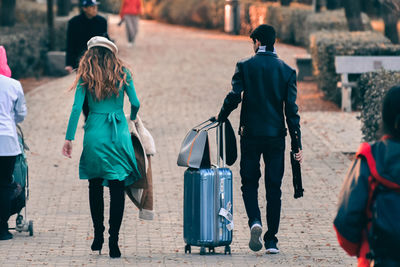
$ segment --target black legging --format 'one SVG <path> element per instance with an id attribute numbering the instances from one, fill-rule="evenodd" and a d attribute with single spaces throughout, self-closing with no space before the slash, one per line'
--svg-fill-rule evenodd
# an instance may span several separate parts
<path id="1" fill-rule="evenodd" d="M 118 239 L 119 232 L 123 216 L 125 200 L 124 187 L 124 182 L 116 180 L 108 181 L 109 185 L 110 197 L 110 203 L 109 230 L 110 238 Z M 89 179 L 89 200 L 91 215 L 94 227 L 95 235 L 102 235 L 105 228 L 103 223 L 104 219 L 104 208 L 103 185 L 102 187 L 103 179 L 101 178 L 94 179 Z"/>
<path id="2" fill-rule="evenodd" d="M 8 220 L 10 216 L 11 202 L 11 196 L 13 192 L 11 185 L 13 179 L 12 177 L 16 160 L 16 156 L 0 156 L 0 234 L 4 233 L 4 232 L 8 231 Z"/>

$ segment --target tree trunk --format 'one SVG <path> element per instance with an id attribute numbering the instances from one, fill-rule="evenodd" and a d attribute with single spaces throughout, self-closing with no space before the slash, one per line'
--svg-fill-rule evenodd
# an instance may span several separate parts
<path id="1" fill-rule="evenodd" d="M 322 11 L 326 6 L 326 0 L 313 0 L 313 7 L 315 12 L 318 13 Z"/>
<path id="2" fill-rule="evenodd" d="M 54 17 L 53 6 L 54 8 L 53 0 L 47 0 L 47 14 L 48 32 L 48 39 L 49 37 L 48 43 L 48 47 L 50 51 L 53 50 L 55 41 L 54 28 Z"/>
<path id="3" fill-rule="evenodd" d="M 57 0 L 57 16 L 68 16 L 71 9 L 71 1 L 69 0 Z"/>
<path id="4" fill-rule="evenodd" d="M 293 0 L 280 0 L 282 6 L 289 6 L 292 1 Z"/>
<path id="5" fill-rule="evenodd" d="M 361 5 L 360 0 L 344 0 L 345 13 L 348 25 L 350 31 L 363 31 L 364 29 L 361 16 Z"/>
<path id="6" fill-rule="evenodd" d="M 327 8 L 328 10 L 332 10 L 339 9 L 342 5 L 341 0 L 327 0 Z"/>
<path id="7" fill-rule="evenodd" d="M 0 16 L 0 25 L 3 26 L 14 26 L 15 24 L 16 19 L 15 18 L 15 14 L 16 0 L 3 0 L 1 1 Z"/>
<path id="8" fill-rule="evenodd" d="M 397 27 L 398 18 L 398 12 L 389 6 L 384 4 L 382 7 L 382 16 L 384 21 L 385 27 L 385 36 L 390 39 L 392 43 L 397 44 L 399 43 L 399 39 Z"/>

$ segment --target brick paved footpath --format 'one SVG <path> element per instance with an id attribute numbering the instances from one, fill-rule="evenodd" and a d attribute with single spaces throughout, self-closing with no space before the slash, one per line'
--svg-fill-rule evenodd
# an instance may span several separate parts
<path id="1" fill-rule="evenodd" d="M 82 120 L 77 132 L 72 159 L 64 158 L 61 154 L 69 114 L 73 101 L 73 93 L 67 90 L 73 80 L 73 75 L 48 82 L 26 95 L 29 113 L 22 126 L 31 150 L 28 154 L 30 173 L 30 199 L 28 203 L 28 217 L 34 221 L 34 236 L 30 237 L 25 233 L 15 233 L 13 240 L 0 242 L 0 266 L 218 266 L 355 266 L 356 259 L 349 257 L 338 247 L 332 225 L 338 193 L 350 160 L 342 152 L 355 152 L 361 137 L 356 113 L 324 112 L 301 112 L 305 159 L 303 170 L 305 197 L 294 201 L 289 160 L 287 156 L 282 200 L 283 199 L 280 231 L 278 236 L 281 253 L 277 255 L 267 255 L 262 251 L 255 253 L 248 249 L 249 230 L 241 195 L 238 162 L 232 168 L 234 179 L 234 215 L 235 227 L 231 255 L 223 255 L 223 247 L 216 249 L 216 255 L 199 256 L 199 249 L 194 247 L 191 255 L 185 255 L 184 250 L 182 213 L 183 191 L 183 168 L 176 167 L 176 159 L 182 139 L 191 127 L 217 113 L 229 88 L 236 61 L 252 54 L 252 46 L 248 38 L 230 36 L 222 33 L 165 25 L 150 21 L 141 21 L 137 42 L 133 48 L 127 48 L 124 28 L 115 26 L 119 19 L 113 16 L 109 18 L 111 35 L 120 49 L 120 55 L 133 69 L 136 88 L 141 104 L 140 116 L 155 138 L 158 152 L 153 161 L 156 220 L 150 222 L 139 220 L 137 209 L 127 199 L 125 214 L 120 235 L 121 259 L 110 259 L 106 242 L 101 256 L 89 251 L 93 236 L 88 204 L 87 182 L 78 180 L 78 163 L 82 145 Z M 278 44 L 277 53 L 294 67 L 294 55 L 306 51 L 296 47 Z M 238 125 L 239 111 L 235 110 L 230 117 L 235 129 Z M 265 213 L 263 181 L 260 186 L 262 212 Z M 108 192 L 106 196 L 106 223 L 108 219 Z M 14 225 L 15 215 L 9 222 Z"/>

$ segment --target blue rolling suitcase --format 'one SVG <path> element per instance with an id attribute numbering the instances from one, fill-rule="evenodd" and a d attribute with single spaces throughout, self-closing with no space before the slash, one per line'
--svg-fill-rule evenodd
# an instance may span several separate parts
<path id="1" fill-rule="evenodd" d="M 225 254 L 231 254 L 230 245 L 232 241 L 233 219 L 232 215 L 233 211 L 232 182 L 232 174 L 231 170 L 225 167 L 225 153 L 223 156 L 223 164 L 220 169 L 220 161 L 218 156 L 218 165 L 214 167 L 197 169 L 193 168 L 189 168 L 185 171 L 184 176 L 184 240 L 187 245 L 185 247 L 185 253 L 191 253 L 191 246 L 200 246 L 200 254 L 204 255 L 207 247 L 210 253 L 215 251 L 215 247 L 221 246 L 225 246 Z M 222 129 L 223 142 L 225 142 L 224 127 L 217 127 L 217 136 L 218 154 L 220 155 L 219 135 Z M 225 152 L 225 146 L 222 146 L 224 151 Z"/>

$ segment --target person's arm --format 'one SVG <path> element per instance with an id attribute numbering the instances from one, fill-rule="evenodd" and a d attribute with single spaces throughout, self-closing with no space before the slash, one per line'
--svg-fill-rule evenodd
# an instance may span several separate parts
<path id="1" fill-rule="evenodd" d="M 125 85 L 125 90 L 128 96 L 129 100 L 131 104 L 131 111 L 130 118 L 131 120 L 135 120 L 140 107 L 140 103 L 137 97 L 131 73 L 127 70 L 125 70 L 125 71 L 127 75 L 127 85 Z"/>
<path id="2" fill-rule="evenodd" d="M 17 99 L 14 108 L 14 117 L 15 123 L 19 123 L 23 121 L 27 114 L 27 110 L 26 103 L 23 90 L 21 85 L 18 81 L 17 95 Z"/>
<path id="3" fill-rule="evenodd" d="M 123 19 L 125 14 L 123 13 L 125 4 L 125 0 L 122 0 L 119 14 L 121 19 L 120 23 L 118 25 L 122 24 Z"/>
<path id="4" fill-rule="evenodd" d="M 286 122 L 289 129 L 289 133 L 291 138 L 291 150 L 296 151 L 297 149 L 302 150 L 301 138 L 300 123 L 300 117 L 298 113 L 298 107 L 296 103 L 297 93 L 296 77 L 296 73 L 294 70 L 289 79 L 287 92 L 285 100 L 285 112 Z"/>
<path id="5" fill-rule="evenodd" d="M 73 66 L 75 65 L 73 53 L 73 42 L 72 29 L 71 22 L 68 22 L 67 30 L 66 47 L 66 70 L 69 70 L 67 71 L 72 72 Z"/>
<path id="6" fill-rule="evenodd" d="M 222 122 L 226 120 L 232 111 L 237 108 L 238 104 L 241 102 L 242 98 L 242 93 L 244 89 L 244 84 L 243 69 L 242 71 L 243 66 L 241 62 L 237 62 L 235 72 L 232 78 L 232 89 L 225 98 L 224 101 L 223 105 L 218 115 L 217 120 Z"/>
<path id="7" fill-rule="evenodd" d="M 81 84 L 81 79 L 78 83 L 75 94 L 74 102 L 70 116 L 67 130 L 65 139 L 68 140 L 74 140 L 75 135 L 79 119 L 82 109 L 83 104 L 85 97 L 86 91 L 82 85 Z"/>
<path id="8" fill-rule="evenodd" d="M 366 208 L 368 200 L 368 181 L 369 171 L 367 163 L 361 159 L 356 159 L 353 163 L 346 176 L 339 198 L 339 207 L 334 222 L 334 227 L 336 231 L 339 244 L 350 256 L 358 256 L 362 239 L 362 235 L 367 226 Z"/>

